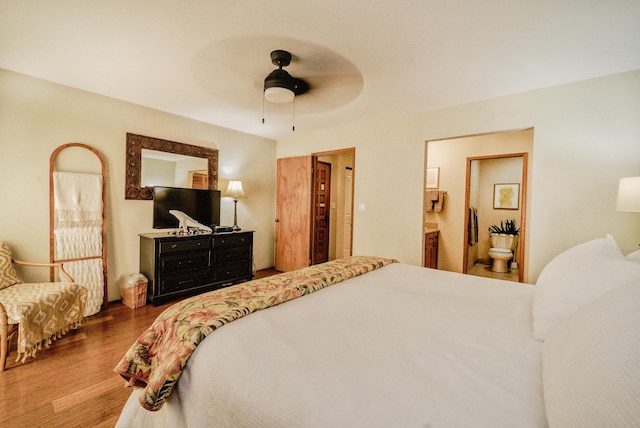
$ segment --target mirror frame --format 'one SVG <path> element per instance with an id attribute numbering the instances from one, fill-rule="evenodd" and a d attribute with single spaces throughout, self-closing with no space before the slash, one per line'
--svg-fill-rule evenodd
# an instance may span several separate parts
<path id="1" fill-rule="evenodd" d="M 142 200 L 153 200 L 153 187 L 141 187 L 142 149 L 147 149 L 189 156 L 204 158 L 208 160 L 208 188 L 216 191 L 218 180 L 218 150 L 160 139 L 130 133 L 126 133 L 126 167 L 125 190 L 125 199 Z"/>

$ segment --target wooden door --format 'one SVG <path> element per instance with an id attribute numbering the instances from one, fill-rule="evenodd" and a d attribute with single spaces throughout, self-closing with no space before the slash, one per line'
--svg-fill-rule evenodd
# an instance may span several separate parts
<path id="1" fill-rule="evenodd" d="M 197 189 L 208 189 L 209 180 L 208 179 L 208 173 L 206 170 L 196 171 L 188 171 L 188 183 L 190 188 Z"/>
<path id="2" fill-rule="evenodd" d="M 283 158 L 277 160 L 276 216 L 276 235 L 275 266 L 276 270 L 284 272 L 302 268 L 310 265 L 311 257 L 311 223 L 312 179 L 313 169 L 311 156 L 301 156 L 303 157 Z"/>
<path id="3" fill-rule="evenodd" d="M 344 258 L 352 255 L 351 249 L 352 235 L 352 205 L 353 179 L 352 168 L 348 167 L 345 170 L 344 183 L 345 181 L 344 196 L 344 231 L 342 255 Z"/>
<path id="4" fill-rule="evenodd" d="M 329 243 L 330 235 L 329 230 L 330 214 L 331 164 L 319 161 L 314 158 L 314 194 L 312 233 L 313 239 L 312 246 L 313 250 L 311 264 L 317 264 L 329 261 Z"/>

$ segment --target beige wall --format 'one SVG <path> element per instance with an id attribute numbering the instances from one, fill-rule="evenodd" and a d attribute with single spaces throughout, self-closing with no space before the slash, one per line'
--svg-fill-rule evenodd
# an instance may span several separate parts
<path id="1" fill-rule="evenodd" d="M 258 269 L 273 266 L 274 243 L 276 142 L 165 113 L 155 110 L 32 78 L 0 69 L 0 195 L 2 207 L 0 211 L 0 238 L 12 246 L 15 257 L 37 261 L 48 261 L 49 163 L 51 152 L 60 145 L 71 142 L 83 142 L 102 152 L 107 161 L 108 249 L 110 300 L 120 299 L 117 280 L 122 274 L 138 272 L 139 233 L 152 232 L 152 201 L 124 200 L 125 146 L 127 132 L 219 149 L 219 188 L 224 189 L 229 179 L 241 179 L 248 198 L 238 201 L 238 222 L 241 228 L 255 230 L 254 250 L 255 264 Z M 233 201 L 223 197 L 221 210 L 222 224 L 233 224 Z M 30 271 L 22 273 L 28 278 L 48 277 L 48 272 L 34 274 Z M 71 167 L 83 168 L 81 162 Z"/>
<path id="2" fill-rule="evenodd" d="M 534 282 L 543 266 L 555 255 L 575 244 L 612 233 L 625 253 L 635 250 L 640 240 L 640 214 L 615 212 L 615 196 L 618 178 L 640 174 L 640 71 L 632 72 L 402 117 L 380 118 L 368 123 L 308 134 L 299 129 L 291 139 L 275 142 L 16 74 L 0 69 L 0 195 L 2 199 L 0 239 L 10 242 L 18 258 L 48 260 L 48 165 L 50 153 L 60 145 L 74 141 L 93 145 L 105 155 L 108 163 L 109 269 L 111 300 L 118 299 L 117 280 L 120 275 L 138 271 L 138 233 L 151 231 L 151 202 L 124 200 L 124 162 L 125 132 L 130 132 L 220 149 L 220 189 L 231 179 L 242 179 L 248 198 L 238 201 L 238 222 L 242 228 L 256 230 L 255 262 L 258 269 L 273 265 L 276 158 L 356 147 L 353 254 L 372 254 L 393 257 L 414 265 L 422 264 L 423 198 L 425 141 L 532 127 L 535 131 L 529 190 L 529 282 Z M 232 223 L 233 202 L 223 198 L 222 222 Z M 366 210 L 358 211 L 358 204 L 365 204 Z"/>
<path id="3" fill-rule="evenodd" d="M 397 118 L 376 118 L 369 123 L 309 134 L 297 131 L 294 137 L 278 142 L 277 157 L 288 157 L 346 147 L 356 147 L 355 204 L 366 203 L 366 211 L 354 211 L 354 254 L 374 254 L 397 258 L 406 263 L 421 265 L 425 141 L 517 129 L 535 128 L 529 190 L 529 281 L 534 282 L 545 264 L 560 252 L 578 243 L 612 233 L 625 253 L 635 250 L 640 240 L 640 214 L 615 212 L 615 204 L 618 178 L 640 174 L 640 70 L 622 74 Z"/>

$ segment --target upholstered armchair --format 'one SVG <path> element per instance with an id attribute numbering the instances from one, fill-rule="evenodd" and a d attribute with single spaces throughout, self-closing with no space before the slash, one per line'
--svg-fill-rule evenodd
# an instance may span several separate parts
<path id="1" fill-rule="evenodd" d="M 65 271 L 61 263 L 32 263 L 13 260 L 9 246 L 5 242 L 0 242 L 0 372 L 5 369 L 12 338 L 17 334 L 17 361 L 25 362 L 28 357 L 35 357 L 38 350 L 43 346 L 48 347 L 51 342 L 66 333 L 71 329 L 79 326 L 83 318 L 87 294 L 86 288 L 73 282 L 73 278 Z M 34 283 L 24 283 L 17 277 L 14 264 L 39 267 L 56 268 L 60 277 L 60 282 Z"/>

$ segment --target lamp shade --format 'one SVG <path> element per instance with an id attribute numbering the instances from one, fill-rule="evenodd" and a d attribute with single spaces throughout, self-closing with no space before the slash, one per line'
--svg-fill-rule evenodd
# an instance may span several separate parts
<path id="1" fill-rule="evenodd" d="M 221 196 L 226 197 L 231 197 L 235 199 L 246 198 L 246 196 L 243 190 L 242 181 L 229 181 L 228 185 L 226 189 Z"/>
<path id="2" fill-rule="evenodd" d="M 620 178 L 619 183 L 616 209 L 619 211 L 640 212 L 640 176 L 636 177 Z"/>

